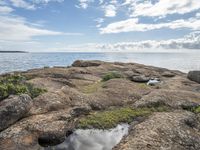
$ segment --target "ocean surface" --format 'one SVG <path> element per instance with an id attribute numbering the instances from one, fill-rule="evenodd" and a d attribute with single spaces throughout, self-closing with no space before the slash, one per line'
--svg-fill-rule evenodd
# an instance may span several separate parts
<path id="1" fill-rule="evenodd" d="M 54 66 L 67 66 L 71 65 L 74 61 L 79 59 L 86 60 L 99 60 L 108 61 L 113 62 L 111 61 L 126 62 L 133 62 L 160 67 L 187 72 L 190 70 L 200 70 L 200 49 L 199 51 L 189 52 L 158 52 L 154 52 L 145 53 L 147 52 L 137 53 L 82 53 L 0 53 L 0 73 L 3 73 L 15 71 L 23 71 L 34 68 L 41 68 L 47 66 L 51 67 Z"/>

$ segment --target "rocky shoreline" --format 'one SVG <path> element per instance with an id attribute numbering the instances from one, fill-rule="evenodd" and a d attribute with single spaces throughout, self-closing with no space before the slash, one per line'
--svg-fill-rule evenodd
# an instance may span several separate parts
<path id="1" fill-rule="evenodd" d="M 190 72 L 188 75 L 179 71 L 172 70 L 133 63 L 129 63 L 93 61 L 84 61 L 78 60 L 68 67 L 59 67 L 34 69 L 23 72 L 17 72 L 1 75 L 0 80 L 3 86 L 0 90 L 0 150 L 37 150 L 42 149 L 42 146 L 52 146 L 62 143 L 75 129 L 80 128 L 86 129 L 90 128 L 107 129 L 115 127 L 120 123 L 130 123 L 130 132 L 113 150 L 153 150 L 157 149 L 178 150 L 200 150 L 200 85 L 199 72 Z M 14 84 L 14 89 L 11 93 L 9 90 Z M 19 85 L 16 86 L 16 80 Z"/>

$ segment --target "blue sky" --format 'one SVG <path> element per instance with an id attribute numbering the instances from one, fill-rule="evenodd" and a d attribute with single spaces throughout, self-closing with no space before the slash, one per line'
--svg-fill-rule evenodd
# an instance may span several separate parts
<path id="1" fill-rule="evenodd" d="M 140 51 L 143 49 L 162 49 L 166 50 L 173 49 L 200 49 L 200 0 L 124 0 L 0 0 L 0 50 L 21 50 L 37 52 L 58 51 L 81 51 L 85 52 L 90 51 Z"/>

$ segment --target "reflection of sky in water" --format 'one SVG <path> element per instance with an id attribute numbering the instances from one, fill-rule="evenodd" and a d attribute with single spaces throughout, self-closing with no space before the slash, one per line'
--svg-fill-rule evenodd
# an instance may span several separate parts
<path id="1" fill-rule="evenodd" d="M 59 145 L 53 147 L 45 148 L 47 150 L 55 149 L 56 150 L 110 150 L 116 145 L 120 142 L 123 136 L 128 134 L 128 130 L 129 126 L 125 124 L 121 124 L 123 125 L 118 125 L 116 128 L 108 130 L 93 130 L 95 129 L 89 130 L 77 130 L 70 136 L 65 140 L 65 142 Z"/>
<path id="2" fill-rule="evenodd" d="M 72 62 L 78 59 L 89 60 L 96 60 L 113 61 L 130 62 L 134 62 L 143 64 L 150 65 L 172 69 L 184 71 L 186 72 L 190 70 L 200 70 L 200 49 L 199 51 L 187 52 L 170 52 L 166 53 L 162 52 L 152 53 L 100 53 L 22 53 L 14 54 L 10 53 L 8 54 L 0 53 L 0 73 L 13 71 L 20 70 L 25 70 L 34 68 L 38 68 L 46 66 L 67 66 L 72 64 Z"/>

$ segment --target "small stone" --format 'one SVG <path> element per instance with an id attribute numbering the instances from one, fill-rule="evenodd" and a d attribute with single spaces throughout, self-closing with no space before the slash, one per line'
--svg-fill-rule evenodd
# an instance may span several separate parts
<path id="1" fill-rule="evenodd" d="M 139 75 L 141 76 L 133 76 L 131 80 L 135 82 L 139 82 L 142 83 L 147 82 L 151 79 L 150 78 L 143 75 Z"/>

